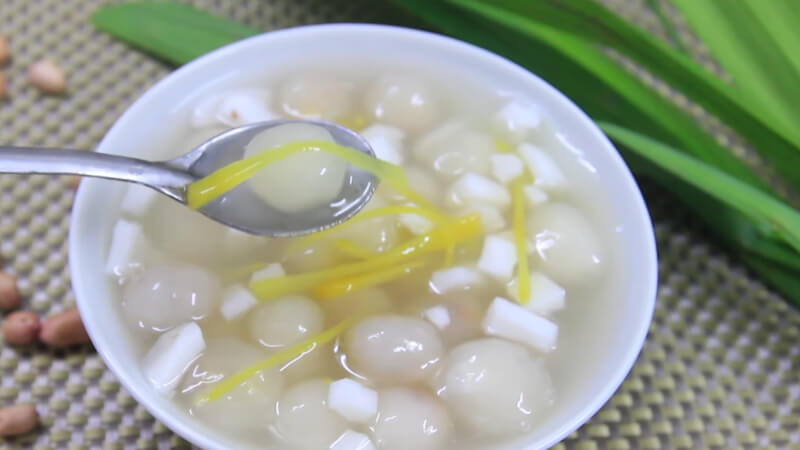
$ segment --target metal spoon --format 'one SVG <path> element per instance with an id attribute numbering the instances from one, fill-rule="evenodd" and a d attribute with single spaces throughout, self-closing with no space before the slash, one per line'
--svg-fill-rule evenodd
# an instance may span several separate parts
<path id="1" fill-rule="evenodd" d="M 208 140 L 193 150 L 173 160 L 159 162 L 81 150 L 26 147 L 0 147 L 0 173 L 27 174 L 67 174 L 118 180 L 145 185 L 185 205 L 188 185 L 222 167 L 243 157 L 246 145 L 259 133 L 273 127 L 289 123 L 310 123 L 326 128 L 338 144 L 350 147 L 374 157 L 374 153 L 368 143 L 358 134 L 337 124 L 313 120 L 277 120 L 246 125 L 228 130 Z M 345 177 L 345 182 L 335 202 L 298 213 L 285 213 L 269 206 L 244 183 L 198 210 L 207 217 L 228 226 L 251 234 L 275 237 L 290 237 L 313 233 L 340 224 L 355 215 L 372 196 L 377 185 L 377 179 L 373 174 L 350 166 Z M 181 224 L 168 224 L 175 227 Z"/>

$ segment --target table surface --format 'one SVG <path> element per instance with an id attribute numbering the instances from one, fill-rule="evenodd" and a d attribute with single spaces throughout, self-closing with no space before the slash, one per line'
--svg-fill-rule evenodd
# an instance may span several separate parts
<path id="1" fill-rule="evenodd" d="M 800 323 L 800 313 L 765 286 L 719 246 L 679 204 L 658 189 L 643 182 L 644 192 L 654 220 L 660 257 L 660 289 L 654 318 L 641 356 L 620 389 L 597 415 L 558 447 L 586 449 L 711 448 L 800 448 Z M 0 0 L 0 31 L 11 39 L 14 60 L 3 69 L 9 81 L 10 98 L 0 101 L 0 144 L 56 146 L 92 149 L 114 121 L 130 103 L 171 69 L 94 30 L 87 18 L 104 0 Z M 17 349 L 0 343 L 0 405 L 34 401 L 43 419 L 42 427 L 19 438 L 0 442 L 0 448 L 156 448 L 189 447 L 186 443 L 154 420 L 119 384 L 90 347 L 55 352 L 36 345 Z M 5 270 L 18 276 L 25 307 L 45 316 L 73 305 L 66 244 L 73 193 L 66 178 L 0 175 L 0 235 Z M 386 14 L 384 1 L 272 0 L 196 0 L 193 4 L 266 30 L 303 24 L 338 21 L 396 22 L 396 14 Z M 41 96 L 27 83 L 25 72 L 29 65 L 43 56 L 55 59 L 69 74 L 69 94 L 58 98 Z M 606 0 L 610 5 L 655 33 L 661 33 L 658 23 L 639 0 Z M 704 59 L 704 49 L 687 36 L 694 55 Z"/>

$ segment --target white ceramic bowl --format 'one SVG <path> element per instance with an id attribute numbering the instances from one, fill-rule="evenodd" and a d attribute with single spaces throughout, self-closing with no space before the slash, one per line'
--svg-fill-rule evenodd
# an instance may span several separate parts
<path id="1" fill-rule="evenodd" d="M 580 148 L 595 170 L 586 176 L 601 176 L 609 197 L 616 200 L 606 206 L 617 227 L 625 233 L 620 260 L 614 269 L 630 273 L 622 296 L 607 315 L 609 323 L 597 330 L 591 341 L 601 344 L 585 349 L 579 370 L 560 381 L 560 401 L 534 432 L 508 444 L 505 448 L 546 448 L 560 441 L 590 418 L 608 400 L 630 370 L 643 344 L 651 319 L 656 296 L 657 264 L 653 230 L 644 202 L 631 174 L 615 148 L 584 113 L 557 90 L 531 73 L 501 57 L 462 42 L 420 31 L 384 26 L 343 24 L 302 27 L 267 33 L 219 49 L 179 69 L 154 86 L 132 105 L 113 126 L 99 146 L 100 152 L 148 157 L 139 146 L 139 137 L 153 133 L 169 123 L 169 116 L 193 93 L 203 86 L 253 71 L 283 69 L 325 55 L 347 54 L 368 60 L 372 58 L 410 58 L 415 61 L 436 61 L 468 73 L 478 75 L 512 91 L 522 92 L 536 99 L 576 148 Z M 143 378 L 130 336 L 121 329 L 111 284 L 104 274 L 104 260 L 115 216 L 111 213 L 119 199 L 118 183 L 86 178 L 79 189 L 72 216 L 69 251 L 72 281 L 83 320 L 96 349 L 127 390 L 159 420 L 175 432 L 198 446 L 211 449 L 241 448 L 243 444 L 206 426 L 201 426 L 181 411 L 169 400 L 158 395 Z M 587 320 L 585 327 L 593 327 L 592 320 Z"/>

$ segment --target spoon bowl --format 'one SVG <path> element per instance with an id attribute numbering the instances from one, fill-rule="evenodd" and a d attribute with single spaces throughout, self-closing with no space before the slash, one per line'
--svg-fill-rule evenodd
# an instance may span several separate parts
<path id="1" fill-rule="evenodd" d="M 343 186 L 335 202 L 295 213 L 284 212 L 269 205 L 244 183 L 197 210 L 219 222 L 248 233 L 276 237 L 290 237 L 313 233 L 335 226 L 347 220 L 360 211 L 373 195 L 377 185 L 377 177 L 368 172 L 349 165 Z M 333 123 L 315 120 L 276 120 L 245 125 L 228 130 L 206 141 L 190 152 L 166 164 L 181 169 L 199 179 L 226 165 L 243 158 L 246 146 L 255 136 L 269 128 L 290 123 L 301 123 L 317 125 L 328 130 L 337 144 L 353 148 L 374 157 L 374 153 L 370 146 L 361 136 L 351 130 Z"/>
<path id="2" fill-rule="evenodd" d="M 323 121 L 294 119 L 290 120 L 274 120 L 249 124 L 228 130 L 213 137 L 186 154 L 169 161 L 155 162 L 133 158 L 81 150 L 19 147 L 0 147 L 0 173 L 29 174 L 67 174 L 102 178 L 143 184 L 187 206 L 187 189 L 190 184 L 227 165 L 243 158 L 246 145 L 257 135 L 270 128 L 292 123 L 310 124 L 325 128 L 337 144 L 355 149 L 373 157 L 374 153 L 367 141 L 355 132 L 337 124 Z M 374 194 L 378 181 L 374 174 L 348 165 L 343 185 L 334 202 L 298 212 L 284 212 L 271 206 L 243 183 L 198 209 L 200 213 L 227 226 L 250 234 L 273 237 L 294 237 L 318 232 L 345 222 L 359 212 Z"/>

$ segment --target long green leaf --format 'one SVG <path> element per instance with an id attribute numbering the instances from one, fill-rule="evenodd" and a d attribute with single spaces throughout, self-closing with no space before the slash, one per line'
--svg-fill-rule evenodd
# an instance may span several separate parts
<path id="1" fill-rule="evenodd" d="M 782 20 L 777 20 L 776 16 L 787 13 L 792 7 L 779 0 L 762 0 L 752 4 L 745 1 L 713 0 L 672 0 L 716 58 L 731 75 L 742 97 L 752 104 L 762 106 L 770 115 L 771 119 L 786 129 L 793 130 L 795 138 L 798 134 L 797 122 L 800 118 L 797 107 L 800 102 L 800 92 L 797 88 L 800 83 L 800 74 L 788 58 L 780 45 L 790 45 L 795 40 L 777 41 L 773 35 L 776 30 L 785 30 Z M 788 50 L 790 56 L 797 52 L 800 48 L 793 47 Z M 776 34 L 777 39 L 781 39 L 781 34 Z"/>
<path id="2" fill-rule="evenodd" d="M 176 64 L 183 64 L 222 46 L 259 33 L 259 31 L 210 14 L 185 4 L 169 2 L 133 2 L 106 6 L 96 10 L 91 19 L 95 26 L 111 35 L 166 61 Z"/>
<path id="3" fill-rule="evenodd" d="M 601 127 L 610 137 L 655 163 L 662 169 L 703 191 L 710 196 L 747 216 L 755 222 L 771 226 L 782 239 L 796 251 L 800 253 L 800 214 L 784 203 L 742 182 L 738 179 L 694 159 L 673 148 L 640 134 L 613 124 L 599 123 Z"/>
<path id="4" fill-rule="evenodd" d="M 600 123 L 601 127 L 616 141 L 625 155 L 626 161 L 638 175 L 650 178 L 675 195 L 713 231 L 714 236 L 742 256 L 744 262 L 790 300 L 800 305 L 800 254 L 783 239 L 783 233 L 771 225 L 772 208 L 767 204 L 767 215 L 751 210 L 751 203 L 764 194 L 716 170 L 659 143 L 630 131 L 610 124 Z M 798 214 L 779 202 L 778 215 L 785 214 L 791 217 L 790 222 L 796 222 Z M 738 194 L 740 189 L 754 193 L 755 197 L 742 199 Z M 731 189 L 724 192 L 718 189 Z"/>
<path id="5" fill-rule="evenodd" d="M 795 0 L 772 0 L 768 1 L 758 0 L 742 0 L 743 6 L 749 8 L 753 18 L 761 23 L 763 29 L 771 35 L 774 43 L 781 51 L 782 55 L 793 68 L 796 73 L 800 73 L 800 33 L 797 32 L 797 28 L 800 23 L 800 4 Z"/>
<path id="6" fill-rule="evenodd" d="M 751 143 L 756 145 L 767 161 L 793 185 L 800 189 L 800 172 L 792 168 L 800 165 L 800 133 L 796 127 L 788 127 L 773 120 L 771 115 L 761 110 L 732 87 L 726 84 L 692 60 L 622 18 L 594 0 L 492 0 L 431 0 L 430 4 L 445 1 L 458 7 L 492 15 L 498 22 L 508 26 L 514 26 L 513 22 L 499 19 L 498 10 L 506 13 L 504 18 L 515 18 L 517 24 L 535 22 L 584 37 L 587 41 L 610 46 L 642 65 L 665 82 L 681 91 L 735 130 Z M 416 9 L 419 16 L 424 17 L 425 7 Z M 407 0 L 394 0 L 402 4 Z"/>

